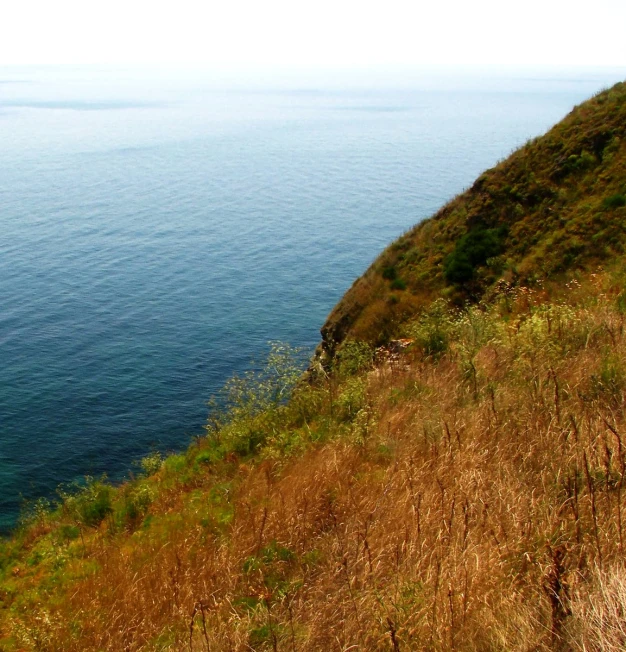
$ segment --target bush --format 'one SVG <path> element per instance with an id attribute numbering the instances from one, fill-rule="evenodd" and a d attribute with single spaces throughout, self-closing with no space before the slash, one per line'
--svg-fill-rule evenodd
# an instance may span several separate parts
<path id="1" fill-rule="evenodd" d="M 608 197 L 603 200 L 603 207 L 606 209 L 615 209 L 621 207 L 626 206 L 626 196 L 620 193 L 618 193 L 609 197 Z"/>
<path id="2" fill-rule="evenodd" d="M 440 358 L 449 348 L 450 337 L 455 324 L 455 316 L 444 299 L 438 299 L 431 304 L 430 308 L 421 315 L 418 320 L 409 325 L 406 331 L 406 335 L 414 340 L 416 345 L 422 352 L 425 358 L 436 360 Z"/>
<path id="3" fill-rule="evenodd" d="M 114 520 L 118 528 L 129 527 L 133 529 L 138 526 L 145 516 L 156 495 L 156 491 L 144 481 L 126 485 L 122 489 L 122 501 L 118 501 L 116 505 L 116 511 L 114 515 Z"/>
<path id="4" fill-rule="evenodd" d="M 407 286 L 405 281 L 399 278 L 396 278 L 392 281 L 390 286 L 392 290 L 405 290 Z"/>
<path id="5" fill-rule="evenodd" d="M 624 388 L 626 387 L 626 377 L 621 360 L 618 356 L 611 355 L 603 357 L 599 371 L 597 374 L 591 374 L 591 398 L 601 399 L 617 408 L 622 402 Z"/>
<path id="6" fill-rule="evenodd" d="M 150 476 L 154 474 L 160 470 L 163 463 L 163 458 L 161 453 L 157 451 L 154 451 L 140 460 L 138 464 L 142 470 L 143 474 Z"/>
<path id="7" fill-rule="evenodd" d="M 383 268 L 382 273 L 382 277 L 387 280 L 394 281 L 397 277 L 397 272 L 394 266 L 387 266 Z"/>
<path id="8" fill-rule="evenodd" d="M 263 367 L 229 379 L 220 392 L 209 401 L 211 412 L 205 429 L 207 433 L 223 451 L 232 451 L 243 457 L 253 453 L 263 446 L 269 436 L 279 431 L 288 415 L 287 401 L 291 396 L 303 372 L 301 350 L 279 343 L 271 343 L 271 350 Z"/>
<path id="9" fill-rule="evenodd" d="M 79 537 L 80 535 L 80 531 L 78 527 L 73 525 L 63 524 L 59 526 L 56 534 L 57 538 L 60 543 L 65 544 Z"/>
<path id="10" fill-rule="evenodd" d="M 60 488 L 58 492 L 62 500 L 62 510 L 72 516 L 77 523 L 90 527 L 97 527 L 113 510 L 112 506 L 113 488 L 105 482 L 105 475 L 98 480 L 88 476 L 85 479 L 85 485 L 73 484 L 68 492 Z"/>
<path id="11" fill-rule="evenodd" d="M 88 526 L 94 527 L 100 524 L 104 519 L 112 510 L 112 487 L 99 482 L 96 482 L 87 487 L 80 497 L 77 503 L 78 507 L 78 512 L 83 523 Z"/>
<path id="12" fill-rule="evenodd" d="M 586 150 L 582 150 L 579 155 L 571 155 L 568 157 L 563 165 L 563 171 L 566 173 L 582 171 L 586 170 L 593 166 L 597 161 L 596 157 Z"/>
<path id="13" fill-rule="evenodd" d="M 366 392 L 367 386 L 365 380 L 359 377 L 353 377 L 346 382 L 342 387 L 342 391 L 337 400 L 337 404 L 339 408 L 339 418 L 344 421 L 351 421 L 364 406 L 367 398 Z"/>
<path id="14" fill-rule="evenodd" d="M 270 343 L 271 349 L 266 361 L 260 370 L 250 370 L 241 376 L 235 375 L 229 379 L 219 393 L 208 402 L 212 411 L 207 429 L 215 430 L 238 419 L 246 419 L 254 417 L 269 409 L 282 405 L 290 396 L 304 370 L 301 360 L 301 350 L 279 343 Z"/>
<path id="15" fill-rule="evenodd" d="M 366 343 L 361 341 L 349 340 L 341 346 L 336 356 L 338 365 L 339 374 L 343 377 L 354 376 L 360 372 L 371 368 L 373 364 L 373 349 Z"/>
<path id="16" fill-rule="evenodd" d="M 196 464 L 207 464 L 205 465 L 213 464 L 222 460 L 224 456 L 223 451 L 217 446 L 213 446 L 202 450 L 196 455 L 195 460 Z"/>
<path id="17" fill-rule="evenodd" d="M 483 226 L 478 226 L 471 230 L 457 241 L 454 251 L 444 260 L 444 276 L 449 283 L 460 285 L 474 278 L 476 268 L 485 264 L 488 259 L 498 256 L 503 250 L 503 242 L 507 234 L 506 226 L 488 229 Z"/>

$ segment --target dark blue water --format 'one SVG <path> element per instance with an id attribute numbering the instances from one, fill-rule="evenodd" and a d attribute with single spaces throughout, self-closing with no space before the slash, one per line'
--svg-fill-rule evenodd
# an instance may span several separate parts
<path id="1" fill-rule="evenodd" d="M 553 78 L 410 75 L 374 84 L 348 76 L 224 81 L 199 72 L 181 75 L 119 69 L 0 69 L 0 239 L 0 527 L 14 523 L 22 498 L 50 494 L 59 483 L 102 472 L 117 480 L 150 448 L 180 449 L 201 429 L 207 415 L 206 401 L 230 375 L 266 353 L 270 339 L 314 349 L 324 318 L 346 289 L 386 244 L 469 185 L 480 172 L 564 116 L 576 104 L 620 76 L 614 72 L 557 75 Z"/>

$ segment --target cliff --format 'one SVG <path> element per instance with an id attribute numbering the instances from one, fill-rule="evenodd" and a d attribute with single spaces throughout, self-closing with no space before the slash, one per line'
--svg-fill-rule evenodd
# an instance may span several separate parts
<path id="1" fill-rule="evenodd" d="M 460 303 L 483 297 L 500 278 L 519 284 L 562 279 L 566 272 L 588 269 L 623 256 L 626 239 L 625 221 L 626 215 L 626 84 L 621 83 L 580 105 L 545 135 L 530 141 L 504 161 L 482 174 L 468 190 L 448 203 L 433 217 L 419 224 L 390 245 L 354 284 L 331 313 L 321 330 L 324 345 L 330 352 L 346 338 L 382 343 L 399 334 L 403 323 L 425 307 L 436 297 L 443 296 Z"/>
<path id="2" fill-rule="evenodd" d="M 626 263 L 624 255 L 626 212 L 626 84 L 618 84 L 575 109 L 564 121 L 481 176 L 472 188 L 393 243 L 352 287 L 324 324 L 324 365 L 313 363 L 319 373 L 304 383 L 290 347 L 275 346 L 264 369 L 233 378 L 214 401 L 205 432 L 183 454 L 145 457 L 130 480 L 117 488 L 99 477 L 60 490 L 56 505 L 40 501 L 30 506 L 12 537 L 0 541 L 0 649 L 10 651 L 351 650 L 623 650 L 626 645 L 623 617 L 626 606 L 625 533 L 626 503 Z M 388 345 L 390 338 L 404 336 L 404 347 Z"/>

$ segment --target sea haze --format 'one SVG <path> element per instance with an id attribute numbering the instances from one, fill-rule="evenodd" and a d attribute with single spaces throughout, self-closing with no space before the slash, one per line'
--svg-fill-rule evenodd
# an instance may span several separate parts
<path id="1" fill-rule="evenodd" d="M 52 495 L 59 483 L 106 472 L 114 480 L 122 479 L 136 459 L 156 448 L 164 451 L 186 447 L 192 434 L 200 434 L 207 415 L 206 402 L 228 377 L 266 354 L 271 339 L 312 350 L 319 338 L 318 330 L 336 301 L 386 244 L 472 183 L 475 177 L 528 139 L 542 133 L 582 100 L 620 77 L 615 71 L 553 72 L 551 77 L 500 72 L 488 75 L 401 71 L 394 75 L 330 74 L 229 77 L 205 71 L 159 71 L 97 68 L 0 68 L 0 528 L 14 524 L 23 498 Z"/>

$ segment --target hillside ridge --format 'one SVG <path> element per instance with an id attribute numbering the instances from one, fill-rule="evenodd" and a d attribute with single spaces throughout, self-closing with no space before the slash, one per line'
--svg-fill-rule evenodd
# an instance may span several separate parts
<path id="1" fill-rule="evenodd" d="M 623 254 L 626 241 L 626 199 L 626 83 L 619 83 L 578 106 L 544 135 L 529 141 L 505 160 L 481 174 L 469 189 L 449 202 L 432 217 L 418 224 L 391 244 L 354 283 L 330 314 L 321 331 L 323 346 L 330 353 L 347 337 L 381 343 L 398 334 L 404 321 L 413 316 L 441 294 L 458 302 L 480 299 L 501 278 L 519 284 L 533 283 L 536 279 L 551 280 L 573 270 L 587 269 Z"/>

